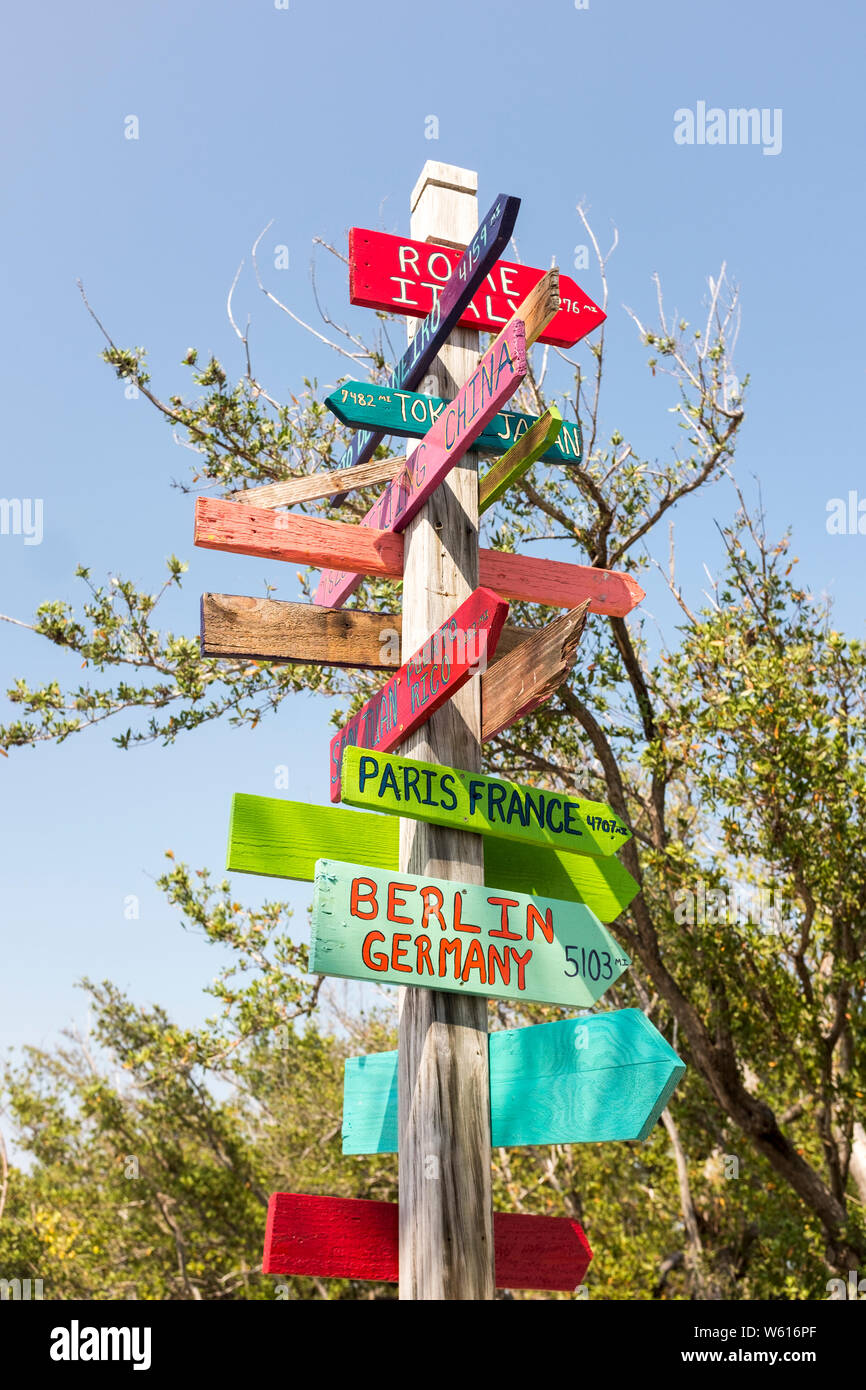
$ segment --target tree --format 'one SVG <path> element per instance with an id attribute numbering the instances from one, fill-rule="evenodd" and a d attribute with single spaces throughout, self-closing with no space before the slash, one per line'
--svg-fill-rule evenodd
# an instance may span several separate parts
<path id="1" fill-rule="evenodd" d="M 599 1250 L 592 1277 L 612 1297 L 624 1276 L 633 1296 L 817 1296 L 827 1272 L 845 1274 L 865 1257 L 866 1139 L 863 1129 L 863 894 L 866 869 L 857 846 L 864 790 L 864 650 L 831 627 L 829 608 L 797 584 L 788 536 L 773 540 L 738 488 L 736 516 L 720 530 L 727 559 L 704 604 L 696 608 L 675 582 L 673 538 L 663 547 L 660 527 L 691 494 L 731 476 L 747 386 L 732 375 L 740 305 L 722 267 L 698 328 L 668 320 L 660 287 L 655 328 L 632 316 L 658 385 L 671 383 L 677 430 L 672 462 L 659 464 L 602 421 L 605 333 L 594 338 L 590 375 L 564 353 L 540 353 L 514 404 L 534 414 L 543 411 L 560 358 L 574 375 L 562 401 L 582 422 L 586 454 L 580 470 L 539 465 L 493 509 L 491 543 L 502 550 L 551 536 L 572 545 L 575 560 L 639 574 L 654 566 L 664 572 L 681 614 L 678 643 L 653 654 L 640 620 L 594 619 L 583 640 L 580 662 L 555 699 L 487 745 L 493 771 L 608 800 L 634 831 L 620 855 L 642 890 L 613 928 L 635 961 L 604 1005 L 639 1004 L 679 1048 L 690 1069 L 652 1140 L 624 1165 L 622 1145 L 499 1153 L 496 1194 L 509 1209 L 566 1210 L 583 1217 Z M 300 688 L 343 696 L 354 709 L 377 685 L 376 677 L 305 667 L 203 660 L 193 639 L 160 633 L 153 618 L 164 587 L 182 583 L 184 564 L 172 557 L 163 589 L 149 596 L 119 577 L 104 586 L 80 571 L 90 593 L 80 618 L 62 602 L 41 605 L 31 628 L 94 666 L 100 678 L 73 691 L 18 682 L 8 694 L 21 713 L 0 732 L 5 750 L 67 737 L 131 709 L 149 717 L 115 736 L 120 747 L 176 736 L 210 718 L 252 725 Z M 230 294 L 229 315 L 244 349 L 245 373 L 235 385 L 215 358 L 200 370 L 195 349 L 184 360 L 201 395 L 160 397 L 152 388 L 144 351 L 108 345 L 102 355 L 122 381 L 133 382 L 197 453 L 191 488 L 235 489 L 306 473 L 338 461 L 344 434 L 318 403 L 314 380 L 286 406 L 273 399 L 253 375 L 246 336 L 235 325 Z M 292 970 L 303 970 L 303 954 L 286 939 L 282 956 L 258 963 L 255 983 L 231 986 L 234 1036 L 245 1066 L 283 1005 L 310 1019 L 316 1003 Z M 341 329 L 331 345 L 381 378 L 393 353 L 382 314 L 379 341 L 370 347 Z M 387 612 L 396 602 L 391 583 L 367 581 L 358 595 L 362 606 Z M 217 1031 L 197 1043 L 203 1070 L 227 1041 Z M 167 884 L 184 912 L 196 911 L 188 877 Z M 499 1025 L 552 1015 L 499 1007 L 493 1013 Z M 355 492 L 337 515 L 357 520 L 373 498 Z M 598 260 L 604 309 L 608 304 L 607 261 L 584 217 Z M 545 614 L 518 604 L 515 619 L 536 625 Z M 251 945 L 232 925 L 227 936 L 243 954 Z"/>

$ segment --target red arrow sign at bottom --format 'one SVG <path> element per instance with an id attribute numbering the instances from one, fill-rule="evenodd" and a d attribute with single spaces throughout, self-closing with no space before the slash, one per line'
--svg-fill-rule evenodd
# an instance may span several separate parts
<path id="1" fill-rule="evenodd" d="M 268 1212 L 263 1263 L 263 1273 L 369 1280 L 394 1283 L 398 1281 L 398 1204 L 386 1202 L 279 1193 L 271 1195 Z M 555 1291 L 573 1291 L 582 1282 L 593 1255 L 580 1224 L 567 1218 L 494 1212 L 493 1222 L 497 1288 Z"/>

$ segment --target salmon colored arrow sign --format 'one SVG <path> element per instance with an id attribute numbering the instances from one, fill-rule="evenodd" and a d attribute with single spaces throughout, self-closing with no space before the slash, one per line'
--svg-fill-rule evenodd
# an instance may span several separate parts
<path id="1" fill-rule="evenodd" d="M 475 590 L 431 636 L 427 641 L 348 722 L 330 742 L 330 793 L 332 801 L 340 801 L 342 757 L 347 745 L 386 751 L 396 747 L 460 689 L 486 659 L 487 653 L 494 651 L 507 616 L 508 606 L 496 593 L 482 587 Z"/>
<path id="2" fill-rule="evenodd" d="M 314 517 L 280 513 L 223 500 L 198 497 L 195 510 L 195 544 L 201 547 L 319 567 L 330 565 L 370 576 L 403 577 L 404 540 L 402 534 Z M 482 584 L 508 599 L 571 608 L 588 599 L 590 612 L 625 617 L 645 596 L 640 584 L 629 574 L 526 555 L 483 549 L 479 553 L 479 576 Z"/>
<path id="3" fill-rule="evenodd" d="M 526 335 L 523 323 L 518 320 L 483 355 L 476 370 L 408 458 L 405 467 L 387 486 L 381 496 L 360 522 L 361 527 L 402 532 L 429 497 L 468 450 L 476 437 L 514 393 L 526 374 Z M 325 570 L 313 599 L 316 604 L 339 608 L 361 583 L 364 574 Z"/>
<path id="4" fill-rule="evenodd" d="M 262 1272 L 273 1274 L 366 1280 L 394 1283 L 398 1282 L 398 1207 L 397 1203 L 298 1194 L 278 1193 L 271 1196 L 268 1211 Z M 565 1218 L 496 1212 L 493 1217 L 496 1282 L 498 1288 L 558 1291 L 573 1291 L 582 1283 L 593 1254 L 578 1222 Z"/>

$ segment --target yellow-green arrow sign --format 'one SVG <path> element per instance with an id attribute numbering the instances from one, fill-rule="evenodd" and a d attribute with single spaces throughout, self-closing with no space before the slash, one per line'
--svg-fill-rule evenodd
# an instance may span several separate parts
<path id="1" fill-rule="evenodd" d="M 324 856 L 396 870 L 399 863 L 399 819 L 343 809 L 238 793 L 233 797 L 227 863 L 227 870 L 312 882 L 316 861 Z M 500 891 L 536 894 L 587 904 L 602 922 L 612 922 L 636 896 L 640 887 L 615 855 L 603 858 L 484 837 L 485 882 Z"/>
<path id="2" fill-rule="evenodd" d="M 608 857 L 631 838 L 631 832 L 606 804 L 438 765 L 349 746 L 344 751 L 342 771 L 342 799 L 346 804 L 499 838 L 524 842 L 571 853 Z"/>

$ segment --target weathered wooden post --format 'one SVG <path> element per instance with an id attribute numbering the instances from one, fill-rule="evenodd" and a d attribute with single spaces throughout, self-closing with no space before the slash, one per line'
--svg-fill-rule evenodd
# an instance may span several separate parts
<path id="1" fill-rule="evenodd" d="M 580 1225 L 568 1218 L 491 1211 L 491 1145 L 645 1138 L 684 1069 L 673 1051 L 636 1011 L 498 1033 L 488 1049 L 487 997 L 586 1008 L 595 1003 L 631 963 L 607 928 L 639 889 L 614 853 L 630 831 L 606 805 L 480 775 L 481 744 L 551 698 L 571 670 L 588 611 L 624 617 L 645 595 L 630 574 L 478 548 L 478 517 L 543 457 L 567 465 L 582 458 L 579 424 L 561 448 L 563 421 L 552 407 L 540 419 L 504 410 L 527 373 L 527 349 L 538 339 L 571 346 L 602 321 L 604 314 L 582 290 L 558 274 L 502 261 L 521 201 L 501 193 L 478 225 L 475 173 L 428 161 L 411 197 L 410 239 L 353 228 L 349 237 L 351 302 L 425 316 L 385 382 L 345 382 L 326 402 L 345 423 L 358 427 L 336 470 L 263 486 L 228 500 L 196 500 L 197 545 L 315 566 L 322 572 L 311 606 L 206 594 L 202 603 L 202 651 L 393 671 L 329 742 L 329 800 L 369 808 L 373 815 L 240 794 L 233 799 L 228 868 L 314 882 L 309 971 L 401 986 L 399 1052 L 348 1060 L 342 1137 L 345 1153 L 399 1152 L 399 1203 L 277 1192 L 268 1204 L 264 1272 L 398 1282 L 404 1300 L 491 1300 L 496 1286 L 567 1291 L 580 1287 L 592 1254 Z M 357 524 L 270 510 L 374 484 L 388 484 Z M 403 578 L 402 616 L 342 610 L 367 574 Z M 570 609 L 532 633 L 505 628 L 509 599 Z M 385 434 L 421 439 L 404 461 L 372 459 Z M 381 650 L 382 621 L 402 623 L 402 665 Z M 502 455 L 478 480 L 477 450 Z M 502 656 L 478 681 L 480 657 Z M 478 331 L 497 333 L 480 355 Z"/>
<path id="2" fill-rule="evenodd" d="M 417 988 L 401 990 L 399 1041 L 399 1258 L 401 1299 L 490 1300 L 495 1290 L 492 1216 L 490 1111 L 486 999 Z M 477 453 L 468 452 L 406 529 L 403 587 L 402 655 L 405 661 L 478 585 L 478 514 Z M 476 173 L 428 160 L 411 195 L 411 238 L 465 247 L 478 227 Z M 479 682 L 473 681 L 440 709 L 405 745 L 405 755 L 478 772 L 481 758 Z M 482 837 L 405 818 L 401 821 L 400 868 L 480 884 L 484 882 Z M 451 400 L 477 367 L 478 332 L 458 327 L 434 364 L 435 394 Z M 408 319 L 410 341 L 417 321 Z"/>

